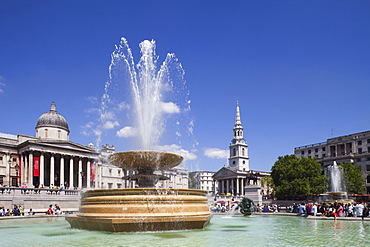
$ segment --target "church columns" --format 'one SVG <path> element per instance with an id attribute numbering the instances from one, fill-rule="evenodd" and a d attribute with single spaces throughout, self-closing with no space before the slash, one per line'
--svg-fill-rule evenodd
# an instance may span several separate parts
<path id="1" fill-rule="evenodd" d="M 238 196 L 240 192 L 239 191 L 239 178 L 236 178 L 236 195 Z"/>
<path id="2" fill-rule="evenodd" d="M 241 196 L 244 196 L 244 178 L 242 178 L 241 181 Z"/>
<path id="3" fill-rule="evenodd" d="M 230 193 L 230 189 L 229 180 L 228 178 L 226 181 L 226 193 Z"/>
<path id="4" fill-rule="evenodd" d="M 234 179 L 230 179 L 231 181 L 231 188 L 230 192 L 232 196 L 235 195 L 234 183 Z"/>

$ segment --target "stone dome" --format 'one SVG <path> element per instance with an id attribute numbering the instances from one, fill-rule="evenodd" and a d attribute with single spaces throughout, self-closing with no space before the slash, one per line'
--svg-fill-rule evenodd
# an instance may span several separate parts
<path id="1" fill-rule="evenodd" d="M 69 130 L 68 123 L 64 117 L 56 111 L 56 106 L 54 102 L 51 104 L 51 108 L 50 111 L 45 113 L 40 116 L 37 122 L 36 129 L 40 128 L 41 127 L 53 127 L 60 128 L 68 132 L 69 133 L 70 132 Z"/>

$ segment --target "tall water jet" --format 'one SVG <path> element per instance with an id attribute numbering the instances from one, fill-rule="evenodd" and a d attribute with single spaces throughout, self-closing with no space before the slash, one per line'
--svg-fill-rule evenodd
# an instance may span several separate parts
<path id="1" fill-rule="evenodd" d="M 347 195 L 346 184 L 345 182 L 343 169 L 342 167 L 337 165 L 336 160 L 332 163 L 334 164 L 327 167 L 327 171 L 329 178 L 329 190 L 327 194 L 332 197 L 333 200 L 345 200 L 347 199 Z"/>
<path id="2" fill-rule="evenodd" d="M 123 179 L 135 180 L 140 188 L 126 189 L 94 190 L 85 192 L 82 197 L 79 213 L 75 216 L 66 217 L 71 226 L 76 228 L 117 232 L 178 230 L 183 229 L 201 229 L 210 221 L 210 213 L 207 202 L 206 191 L 186 189 L 154 189 L 155 184 L 160 180 L 169 178 L 154 173 L 160 171 L 172 168 L 180 164 L 184 158 L 180 155 L 152 150 L 161 148 L 159 142 L 170 118 L 166 116 L 188 111 L 190 101 L 186 99 L 181 102 L 176 101 L 176 92 L 184 91 L 185 83 L 175 84 L 174 80 L 179 79 L 182 83 L 184 71 L 173 54 L 168 54 L 165 60 L 157 71 L 157 58 L 155 51 L 155 41 L 147 41 L 140 42 L 141 56 L 139 63 L 135 66 L 131 50 L 128 45 L 126 39 L 122 38 L 120 44 L 112 54 L 112 60 L 109 69 L 109 80 L 106 84 L 101 107 L 101 126 L 119 126 L 122 119 L 116 118 L 117 109 L 127 108 L 132 110 L 133 126 L 126 126 L 117 131 L 117 135 L 122 137 L 133 136 L 137 137 L 139 151 L 120 152 L 112 154 L 108 157 L 109 162 L 118 167 L 136 172 Z M 130 89 L 131 102 L 118 100 L 109 93 L 120 88 L 124 90 Z M 118 82 L 128 82 L 127 88 L 120 86 Z M 191 131 L 193 122 L 189 121 L 187 129 Z M 182 136 L 181 132 L 177 129 L 174 136 Z M 180 127 L 180 121 L 176 120 L 174 125 Z"/>

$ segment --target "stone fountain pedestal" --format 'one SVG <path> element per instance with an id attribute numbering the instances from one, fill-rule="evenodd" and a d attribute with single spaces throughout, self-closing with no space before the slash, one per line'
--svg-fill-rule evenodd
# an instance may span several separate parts
<path id="1" fill-rule="evenodd" d="M 67 216 L 66 219 L 70 224 L 74 228 L 115 232 L 161 231 L 174 230 L 197 229 L 202 229 L 208 222 L 210 218 L 210 214 L 207 203 L 206 191 L 186 189 L 166 189 L 144 188 L 138 188 L 135 189 L 90 190 L 84 193 L 81 202 L 79 213 L 75 216 Z"/>
<path id="2" fill-rule="evenodd" d="M 207 192 L 202 190 L 184 189 L 164 189 L 146 188 L 124 189 L 104 189 L 92 190 L 85 192 L 82 196 L 80 208 L 76 216 L 67 216 L 66 219 L 70 224 L 74 228 L 115 232 L 165 231 L 171 230 L 202 229 L 209 221 L 211 217 L 207 202 Z M 156 169 L 161 169 L 173 167 L 181 163 L 182 157 L 177 155 L 166 153 L 143 151 L 138 152 L 125 152 L 113 154 L 110 158 L 110 162 L 119 167 L 132 169 L 136 168 L 137 174 L 127 179 L 136 179 L 141 187 L 155 184 L 162 176 L 157 177 L 151 173 Z M 147 165 L 152 161 L 153 166 Z M 146 177 L 147 175 L 148 179 L 142 179 Z"/>

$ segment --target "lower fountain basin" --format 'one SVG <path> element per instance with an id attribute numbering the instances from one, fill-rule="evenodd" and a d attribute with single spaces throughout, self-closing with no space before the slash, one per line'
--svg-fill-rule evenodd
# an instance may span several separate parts
<path id="1" fill-rule="evenodd" d="M 207 202 L 206 191 L 189 189 L 166 189 L 144 188 L 138 188 L 134 189 L 91 190 L 84 193 L 82 197 L 79 212 L 76 216 L 67 216 L 66 219 L 73 228 L 115 232 L 161 231 L 173 230 L 202 229 L 209 221 L 211 216 Z"/>

